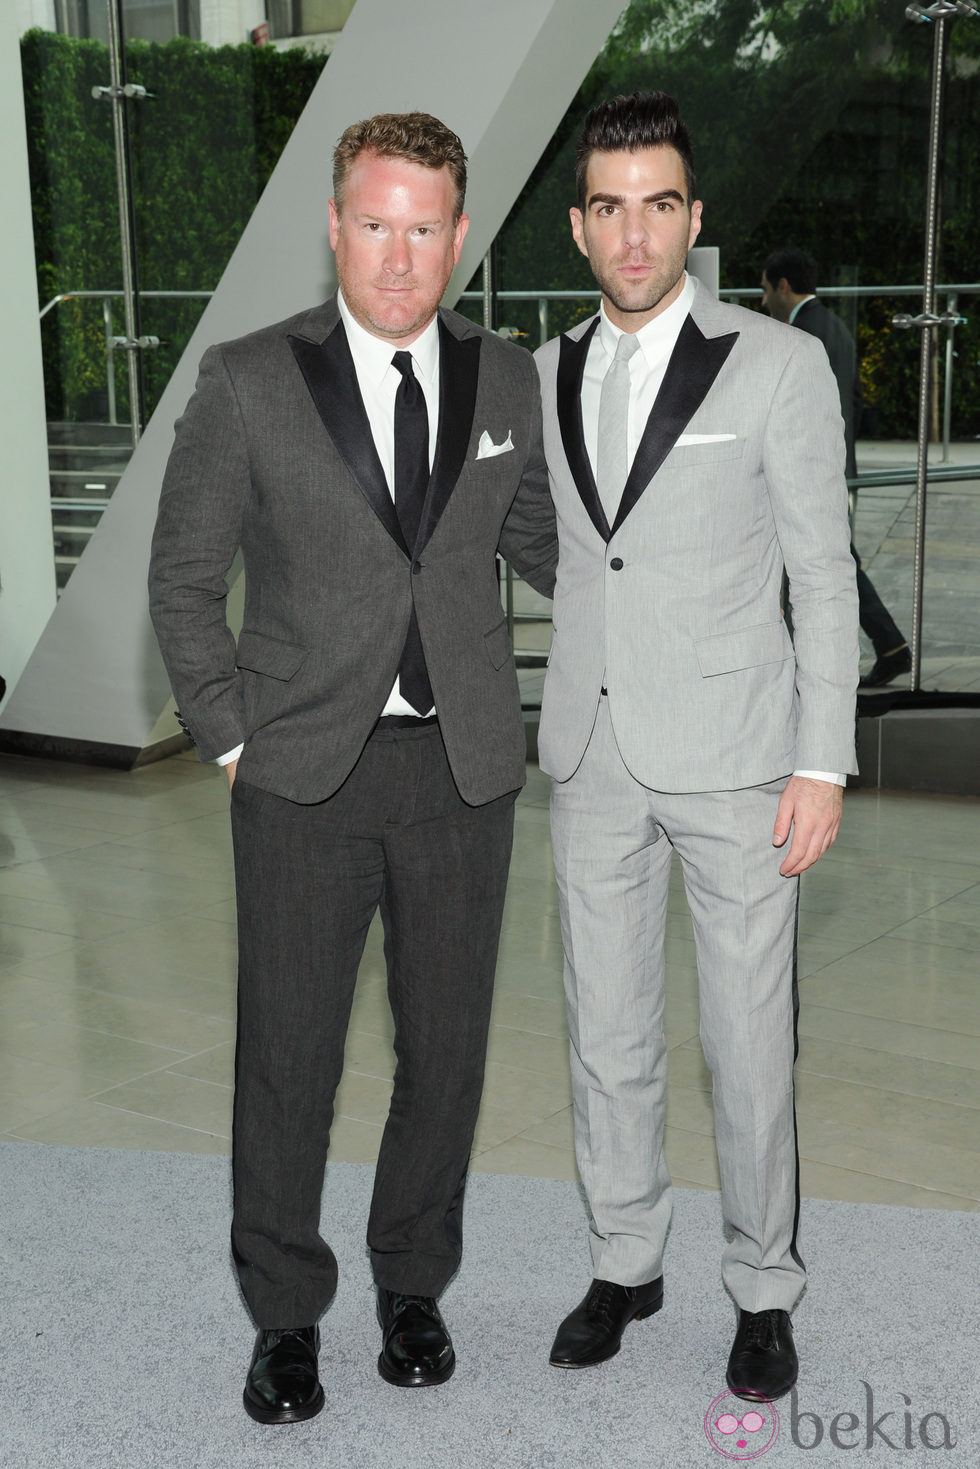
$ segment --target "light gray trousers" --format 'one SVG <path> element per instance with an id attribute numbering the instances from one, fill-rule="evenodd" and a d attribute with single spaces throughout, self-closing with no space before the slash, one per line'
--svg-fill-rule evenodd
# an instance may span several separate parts
<path id="1" fill-rule="evenodd" d="M 778 875 L 784 852 L 772 847 L 772 827 L 785 778 L 764 786 L 709 793 L 664 794 L 640 785 L 624 765 L 616 743 L 606 698 L 602 697 L 590 745 L 573 777 L 552 787 L 551 820 L 564 946 L 577 1162 L 590 1205 L 594 1276 L 627 1286 L 659 1277 L 671 1209 L 670 1178 L 662 1149 L 668 1060 L 663 1028 L 665 982 L 664 935 L 671 854 L 678 852 L 693 920 L 699 980 L 701 1043 L 713 1080 L 713 1101 L 724 1219 L 730 1237 L 722 1258 L 722 1279 L 742 1309 L 793 1308 L 806 1276 L 796 1245 L 799 1195 L 793 1081 L 796 1012 L 795 945 L 798 881 Z"/>

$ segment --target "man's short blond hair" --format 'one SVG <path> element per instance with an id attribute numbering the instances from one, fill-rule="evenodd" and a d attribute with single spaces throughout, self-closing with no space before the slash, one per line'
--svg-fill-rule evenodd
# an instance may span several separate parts
<path id="1" fill-rule="evenodd" d="M 382 157 L 401 158 L 434 169 L 448 168 L 455 189 L 454 224 L 463 212 L 466 184 L 466 156 L 459 137 L 435 117 L 421 112 L 394 114 L 379 114 L 351 125 L 342 134 L 333 154 L 333 192 L 338 215 L 342 212 L 344 187 L 353 163 L 362 153 L 369 152 Z"/>

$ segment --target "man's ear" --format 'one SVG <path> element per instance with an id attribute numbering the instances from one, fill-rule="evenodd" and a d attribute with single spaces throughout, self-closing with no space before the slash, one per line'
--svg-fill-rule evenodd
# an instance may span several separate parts
<path id="1" fill-rule="evenodd" d="M 701 231 L 702 223 L 702 213 L 703 205 L 701 200 L 695 200 L 691 206 L 691 220 L 688 249 L 691 248 Z"/>
<path id="2" fill-rule="evenodd" d="M 464 240 L 468 231 L 469 221 L 468 214 L 462 213 L 456 223 L 454 231 L 453 242 L 454 261 L 458 265 Z"/>
<path id="3" fill-rule="evenodd" d="M 335 198 L 331 197 L 328 202 L 329 228 L 329 239 L 332 250 L 336 250 L 337 241 L 340 229 L 340 215 L 336 205 Z"/>
<path id="4" fill-rule="evenodd" d="M 574 206 L 570 208 L 569 213 L 573 238 L 581 253 L 588 258 L 588 249 L 584 237 L 584 218 L 580 209 Z"/>

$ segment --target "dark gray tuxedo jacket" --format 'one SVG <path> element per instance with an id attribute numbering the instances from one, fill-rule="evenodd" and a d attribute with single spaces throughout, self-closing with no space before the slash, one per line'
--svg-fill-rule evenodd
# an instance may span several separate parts
<path id="1" fill-rule="evenodd" d="M 481 805 L 524 783 L 525 746 L 516 674 L 500 600 L 495 561 L 497 549 L 540 591 L 551 595 L 558 546 L 542 445 L 538 384 L 531 356 L 448 310 L 439 312 L 441 394 L 438 441 L 418 542 L 405 546 L 362 402 L 335 298 L 301 315 L 206 351 L 194 395 L 180 420 L 162 491 L 150 568 L 150 610 L 181 715 L 205 761 L 245 743 L 238 773 L 249 782 L 300 803 L 324 800 L 342 784 L 360 754 L 394 682 L 414 601 L 440 725 L 454 778 L 465 801 Z M 224 618 L 229 572 L 240 548 L 245 570 L 245 616 L 237 646 Z"/>

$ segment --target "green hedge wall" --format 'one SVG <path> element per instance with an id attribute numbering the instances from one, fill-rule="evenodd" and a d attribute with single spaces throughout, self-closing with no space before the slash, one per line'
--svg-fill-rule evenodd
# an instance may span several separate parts
<path id="1" fill-rule="evenodd" d="M 302 51 L 247 46 L 212 48 L 180 38 L 166 45 L 131 42 L 127 47 L 128 80 L 145 86 L 153 97 L 129 107 L 134 159 L 134 190 L 140 282 L 142 289 L 210 289 L 215 286 L 323 66 L 325 58 Z M 34 210 L 39 292 L 42 304 L 64 291 L 118 288 L 122 279 L 111 107 L 92 98 L 91 88 L 110 81 L 106 46 L 37 30 L 23 37 L 22 58 Z M 43 331 L 48 408 L 51 418 L 105 418 L 106 411 L 105 356 L 101 305 L 67 301 L 48 314 Z M 148 406 L 152 410 L 205 304 L 146 301 L 141 312 L 144 333 L 160 336 L 165 346 L 144 356 Z M 120 418 L 128 418 L 125 363 L 117 353 L 117 393 Z M 325 146 L 323 176 L 310 184 L 330 193 L 330 150 Z M 123 332 L 121 302 L 114 310 L 115 332 Z"/>

